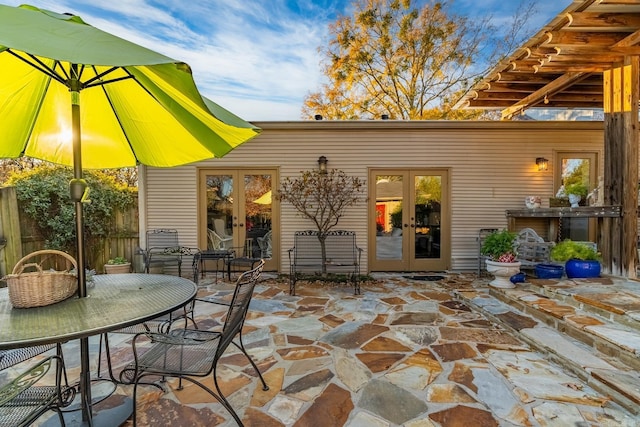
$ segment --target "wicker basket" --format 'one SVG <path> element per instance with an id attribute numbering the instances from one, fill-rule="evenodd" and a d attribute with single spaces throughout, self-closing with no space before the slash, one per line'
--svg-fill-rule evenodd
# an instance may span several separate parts
<path id="1" fill-rule="evenodd" d="M 78 287 L 77 276 L 69 272 L 72 266 L 77 272 L 77 264 L 74 258 L 67 253 L 55 250 L 41 250 L 29 254 L 18 261 L 11 274 L 4 277 L 7 283 L 10 302 L 16 308 L 27 308 L 44 306 L 56 303 L 68 298 L 76 292 Z M 41 256 L 41 263 L 53 256 L 65 258 L 68 270 L 64 271 L 44 271 L 39 263 L 26 263 L 26 261 L 37 256 Z M 33 267 L 37 271 L 24 272 L 25 268 Z"/>

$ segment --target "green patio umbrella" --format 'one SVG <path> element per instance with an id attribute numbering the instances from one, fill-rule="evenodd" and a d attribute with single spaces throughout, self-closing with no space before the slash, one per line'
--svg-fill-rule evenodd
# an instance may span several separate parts
<path id="1" fill-rule="evenodd" d="M 56 13 L 26 5 L 17 8 L 0 5 L 0 158 L 14 158 L 24 155 L 74 167 L 74 179 L 70 184 L 71 197 L 75 203 L 79 297 L 86 297 L 86 289 L 82 203 L 86 188 L 82 168 L 96 169 L 117 168 L 142 164 L 159 167 L 169 167 L 221 156 L 260 133 L 257 128 L 201 96 L 197 89 L 188 65 L 165 56 L 90 26 L 77 16 Z M 84 373 L 88 373 L 88 356 L 82 361 Z M 81 350 L 88 353 L 88 344 L 81 342 Z"/>

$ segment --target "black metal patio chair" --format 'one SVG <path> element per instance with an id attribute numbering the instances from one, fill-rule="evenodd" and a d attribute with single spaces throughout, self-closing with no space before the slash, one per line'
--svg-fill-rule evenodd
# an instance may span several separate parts
<path id="1" fill-rule="evenodd" d="M 178 270 L 178 275 L 182 277 L 182 266 L 183 258 L 188 257 L 192 257 L 193 275 L 193 279 L 197 284 L 197 269 L 195 261 L 195 255 L 201 251 L 197 248 L 188 247 L 180 245 L 177 229 L 155 229 L 147 231 L 146 236 L 145 270 L 148 274 L 154 262 L 162 265 L 176 263 Z"/>
<path id="2" fill-rule="evenodd" d="M 5 427 L 26 426 L 30 425 L 49 410 L 55 411 L 58 415 L 61 426 L 65 425 L 62 409 L 73 402 L 76 392 L 75 388 L 68 385 L 62 354 L 61 345 L 47 345 L 4 351 L 0 352 L 0 370 L 22 363 L 55 347 L 57 351 L 55 355 L 48 356 L 34 364 L 11 381 L 0 388 L 0 426 Z M 54 369 L 55 385 L 45 384 L 40 382 L 51 369 Z"/>
<path id="3" fill-rule="evenodd" d="M 255 286 L 264 266 L 264 261 L 260 261 L 256 267 L 240 275 L 237 280 L 233 296 L 228 306 L 227 314 L 221 331 L 208 331 L 189 329 L 177 329 L 165 334 L 147 332 L 135 336 L 133 340 L 134 362 L 120 373 L 121 381 L 134 384 L 133 396 L 134 404 L 133 422 L 136 426 L 136 405 L 138 386 L 142 379 L 149 376 L 174 377 L 191 382 L 209 393 L 225 407 L 239 426 L 243 425 L 240 418 L 221 391 L 217 379 L 216 373 L 218 362 L 231 343 L 242 351 L 249 360 L 261 379 L 264 391 L 269 389 L 255 363 L 240 344 L 233 339 L 240 334 L 246 317 Z M 212 375 L 217 393 L 195 378 L 199 377 L 204 378 Z M 146 343 L 149 338 L 153 343 L 148 348 L 138 341 Z"/>
<path id="4" fill-rule="evenodd" d="M 231 249 L 233 253 L 231 257 L 225 260 L 226 264 L 228 279 L 230 282 L 232 279 L 232 273 L 236 273 L 253 269 L 264 257 L 261 257 L 259 248 L 254 254 L 253 245 L 248 243 L 247 243 L 242 247 L 235 247 Z"/>
<path id="5" fill-rule="evenodd" d="M 173 325 L 184 319 L 184 328 L 187 328 L 190 321 L 196 330 L 198 327 L 194 318 L 194 307 L 195 301 L 193 300 L 184 306 L 175 310 L 169 314 L 141 323 L 102 334 L 100 337 L 98 357 L 97 376 L 101 379 L 102 353 L 103 344 L 104 346 L 107 365 L 107 370 L 110 380 L 116 383 L 120 382 L 113 373 L 113 362 L 111 356 L 111 350 L 109 344 L 109 334 L 119 334 L 134 335 L 149 332 L 168 333 L 171 329 Z"/>

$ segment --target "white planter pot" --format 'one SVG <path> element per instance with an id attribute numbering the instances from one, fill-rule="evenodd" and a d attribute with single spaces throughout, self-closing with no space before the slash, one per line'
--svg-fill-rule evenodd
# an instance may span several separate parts
<path id="1" fill-rule="evenodd" d="M 487 259 L 486 264 L 487 271 L 495 276 L 494 280 L 490 282 L 490 285 L 499 288 L 513 288 L 516 286 L 508 279 L 512 276 L 520 272 L 521 262 L 505 263 L 488 260 Z"/>

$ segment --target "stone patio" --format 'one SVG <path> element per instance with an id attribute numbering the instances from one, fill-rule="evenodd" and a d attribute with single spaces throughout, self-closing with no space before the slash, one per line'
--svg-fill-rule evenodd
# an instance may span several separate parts
<path id="1" fill-rule="evenodd" d="M 399 274 L 374 274 L 376 281 L 362 284 L 362 295 L 354 296 L 350 287 L 299 282 L 296 297 L 288 295 L 288 283 L 268 274 L 258 284 L 244 330 L 244 343 L 263 373 L 271 390 L 263 391 L 250 365 L 241 353 L 230 350 L 218 372 L 222 389 L 247 426 L 345 426 L 356 427 L 397 426 L 416 427 L 439 426 L 640 426 L 639 416 L 619 404 L 602 388 L 592 386 L 591 381 L 519 332 L 526 330 L 530 336 L 541 330 L 535 318 L 503 310 L 492 314 L 490 300 L 472 301 L 476 298 L 496 298 L 488 293 L 487 278 L 478 278 L 473 274 L 442 274 L 442 281 L 414 280 Z M 209 395 L 189 383 L 182 391 L 176 391 L 177 381 L 171 380 L 165 384 L 166 394 L 151 386 L 143 386 L 138 411 L 140 425 L 166 426 L 235 425 L 230 415 Z M 196 321 L 201 328 L 215 328 L 221 324 L 226 307 L 199 302 L 196 306 Z M 130 335 L 110 334 L 114 358 L 120 367 L 130 359 Z M 209 277 L 200 282 L 199 295 L 228 295 L 234 285 Z M 630 300 L 610 295 L 606 299 L 598 298 L 602 305 L 631 304 Z M 638 371 L 617 371 L 620 378 L 629 375 L 632 389 L 638 378 Z M 75 364 L 73 344 L 66 344 L 65 357 L 69 365 Z M 131 386 L 119 386 L 117 393 L 131 395 Z M 499 323 L 496 313 L 511 322 L 506 327 Z M 69 375 L 75 377 L 78 367 L 69 366 Z M 107 405 L 119 396 L 113 396 L 102 404 Z M 556 345 L 564 347 L 560 333 Z M 639 286 L 634 282 L 626 285 L 629 289 Z M 92 348 L 97 351 L 97 340 L 92 340 Z"/>

